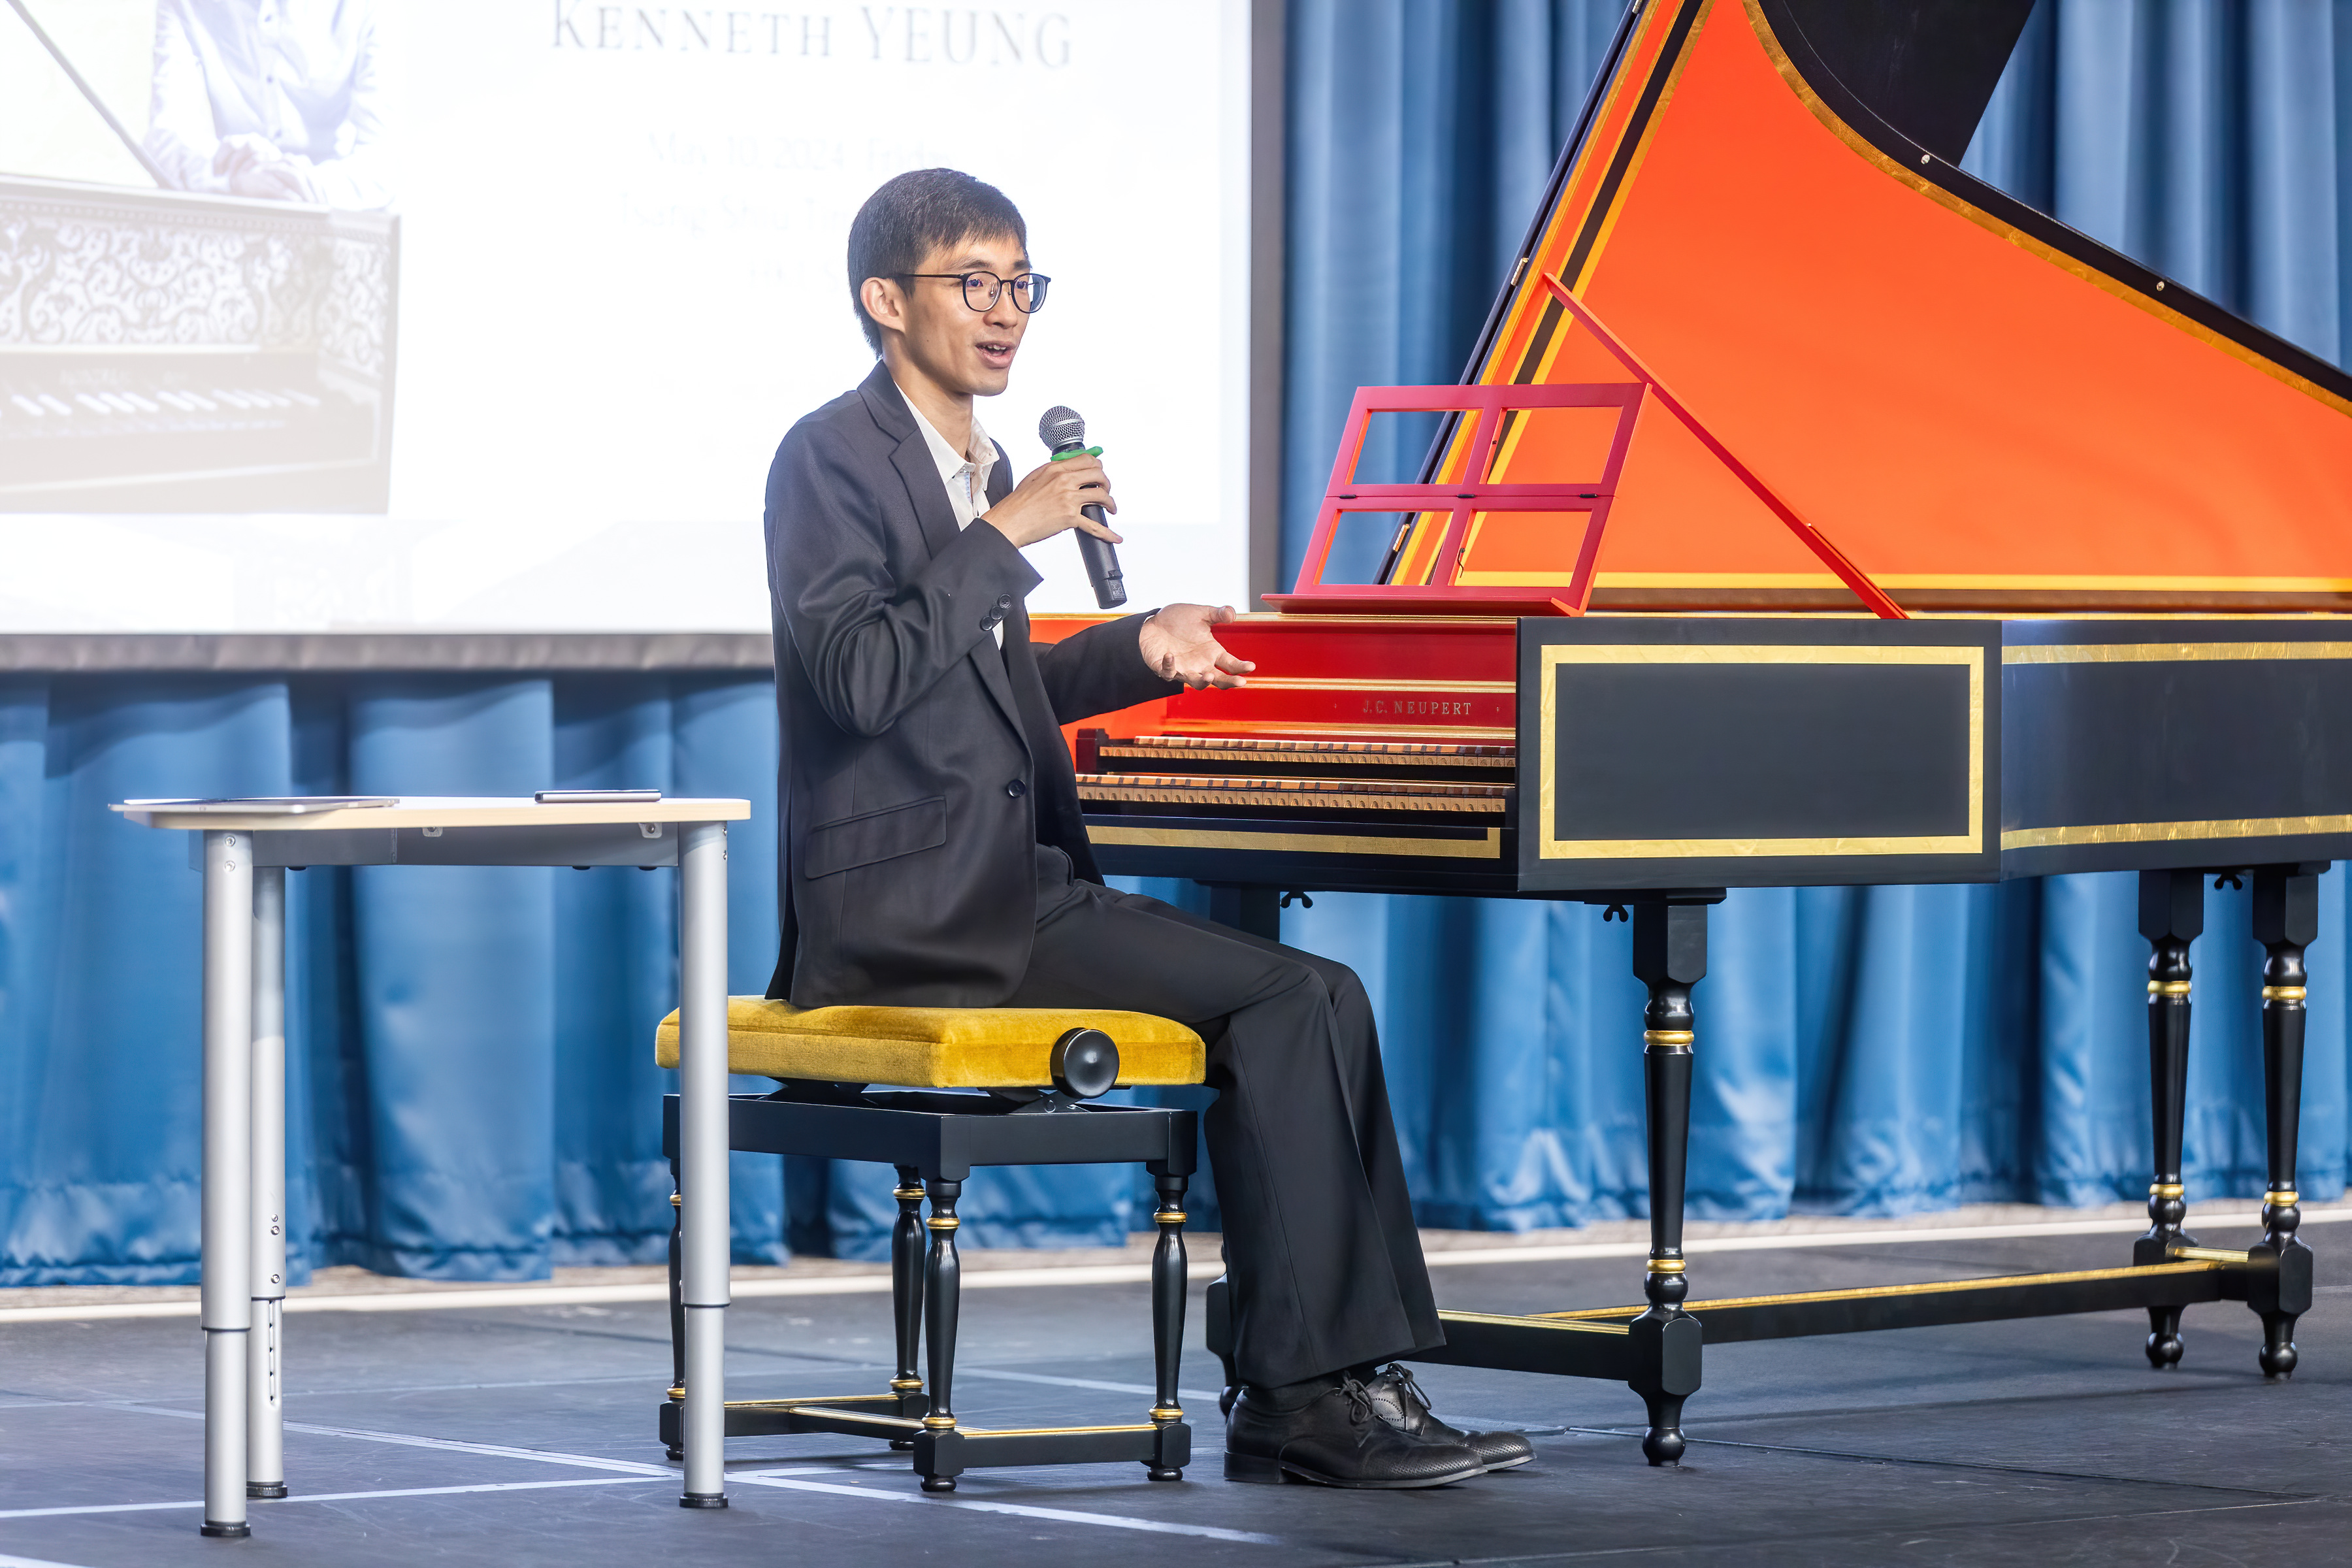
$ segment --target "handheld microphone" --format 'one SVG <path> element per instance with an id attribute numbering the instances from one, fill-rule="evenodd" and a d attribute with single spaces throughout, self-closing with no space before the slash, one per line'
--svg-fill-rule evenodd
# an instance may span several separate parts
<path id="1" fill-rule="evenodd" d="M 1113 544 L 1084 531 L 1076 531 L 1077 545 L 1099 607 L 1108 610 L 1126 604 L 1128 596 Z M 1040 417 L 1039 437 L 1056 457 L 1085 448 L 1085 419 L 1066 406 L 1055 405 Z M 1105 512 L 1098 504 L 1083 507 L 1082 514 L 1099 525 L 1105 521 Z"/>

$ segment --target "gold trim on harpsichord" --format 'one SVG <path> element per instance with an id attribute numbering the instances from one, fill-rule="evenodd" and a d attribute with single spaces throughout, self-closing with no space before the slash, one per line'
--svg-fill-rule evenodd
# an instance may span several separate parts
<path id="1" fill-rule="evenodd" d="M 1379 740 L 1393 738 L 1399 720 L 1383 726 L 1376 723 L 1296 722 L 1279 720 L 1245 721 L 1224 718 L 1189 720 L 1175 716 L 1165 722 L 1164 732 L 1176 735 L 1227 736 L 1238 731 L 1254 731 L 1271 738 L 1316 736 L 1346 739 Z M 1411 725 L 1413 733 L 1443 735 L 1461 743 L 1504 743 L 1516 742 L 1516 730 L 1503 727 L 1448 724 L 1416 721 Z"/>
<path id="2" fill-rule="evenodd" d="M 2260 640 L 2187 643 L 2111 643 L 2011 646 L 2003 648 L 2004 665 L 2041 665 L 2158 662 L 2334 660 L 2352 658 L 2352 641 L 2263 642 Z"/>
<path id="3" fill-rule="evenodd" d="M 1539 856 L 1545 859 L 1748 858 L 1788 857 L 1870 857 L 1981 853 L 1984 845 L 1985 649 L 1973 646 L 1741 645 L 1550 645 L 1540 649 L 1538 833 Z M 1945 665 L 1964 668 L 1969 673 L 1968 826 L 1964 834 L 1949 835 L 1730 839 L 1563 839 L 1556 837 L 1557 670 L 1561 664 L 1645 664 Z"/>
<path id="4" fill-rule="evenodd" d="M 1440 1322 L 1496 1326 L 1610 1335 L 1628 1335 L 1631 1330 L 1626 1323 L 1573 1319 L 1556 1314 L 1530 1315 L 1489 1313 L 1455 1310 L 1439 1310 Z M 1638 1316 L 1647 1308 L 1624 1310 L 1627 1318 Z"/>
<path id="5" fill-rule="evenodd" d="M 2214 1248 L 2190 1245 L 2171 1245 L 2165 1249 L 2167 1258 L 2175 1261 L 2212 1263 L 2226 1266 L 2244 1266 L 2251 1262 L 2250 1254 L 2242 1249 Z"/>
<path id="6" fill-rule="evenodd" d="M 1101 741 L 1097 747 L 1097 757 L 1150 757 L 1155 754 L 1187 761 L 1265 762 L 1270 760 L 1308 760 L 1319 766 L 1389 766 L 1424 763 L 1455 766 L 1507 770 L 1516 767 L 1516 745 L 1428 741 L 1325 739 L 1158 734 Z"/>
<path id="7" fill-rule="evenodd" d="M 2087 574 L 1928 574 L 1879 573 L 1872 579 L 1887 591 L 1998 593 L 2007 591 L 2073 591 L 2112 594 L 2210 593 L 2352 595 L 2352 578 L 2282 576 Z M 1827 573 L 1786 573 L 1602 571 L 1594 575 L 1595 589 L 1796 589 L 1847 592 L 1842 581 Z M 1559 573 L 1493 574 L 1496 582 L 1533 584 L 1558 583 Z"/>
<path id="8" fill-rule="evenodd" d="M 1507 812 L 1512 785 L 1275 777 L 1223 777 L 1207 774 L 1138 774 L 1106 773 L 1076 774 L 1076 792 L 1082 801 L 1297 809 L 1301 807 L 1501 815 Z"/>
<path id="9" fill-rule="evenodd" d="M 2188 840 L 2286 837 L 2352 833 L 2352 815 L 2078 826 L 2003 830 L 2000 847 L 2005 851 L 2056 847 L 2167 842 Z"/>
<path id="10" fill-rule="evenodd" d="M 1841 1300 L 1859 1300 L 1893 1297 L 1974 1292 L 1981 1290 L 2139 1278 L 2179 1277 L 2214 1272 L 2225 1266 L 2221 1260 L 2203 1259 L 2089 1270 L 1978 1278 L 1782 1294 L 1685 1301 L 1681 1310 L 1699 1316 L 1710 1311 Z M 1531 1315 L 1528 1321 L 1549 1324 L 1593 1323 L 1639 1317 L 1650 1308 L 1628 1305 Z M 1441 1312 L 1441 1318 L 1453 1318 L 1458 1314 Z"/>
<path id="11" fill-rule="evenodd" d="M 1399 691 L 1415 694 L 1442 693 L 1513 694 L 1517 687 L 1512 680 L 1467 680 L 1323 677 L 1251 677 L 1246 683 L 1251 689 L 1275 690 Z"/>
<path id="12" fill-rule="evenodd" d="M 1310 834 L 1236 830 L 1088 825 L 1088 837 L 1094 845 L 1154 848 L 1233 850 L 1265 853 L 1308 853 L 1500 860 L 1502 830 L 1489 826 L 1478 839 Z"/>

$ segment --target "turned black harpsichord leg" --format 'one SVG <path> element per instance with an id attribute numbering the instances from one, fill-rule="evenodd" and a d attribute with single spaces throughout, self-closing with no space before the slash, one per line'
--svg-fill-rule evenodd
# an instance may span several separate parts
<path id="1" fill-rule="evenodd" d="M 2169 1262 L 2171 1247 L 2196 1245 L 2181 1229 L 2187 1212 L 2181 1170 L 2188 1057 L 2191 1014 L 2190 944 L 2202 931 L 2204 885 L 2201 872 L 2171 870 L 2141 872 L 2139 889 L 2139 930 L 2152 946 L 2148 963 L 2147 1004 L 2154 1171 L 2147 1205 L 2152 1228 L 2134 1245 L 2135 1267 Z M 2147 1308 L 2150 1328 L 2145 1350 L 2151 1364 L 2160 1369 L 2178 1364 L 2184 1351 L 2179 1331 L 2183 1309 L 2177 1305 Z"/>
<path id="2" fill-rule="evenodd" d="M 931 1213 L 926 1223 L 931 1237 L 924 1276 L 927 1344 L 930 1405 L 922 1423 L 927 1431 L 953 1433 L 956 1424 L 950 1401 L 960 1298 L 960 1264 L 954 1237 L 960 1222 L 954 1212 L 961 1186 L 961 1181 L 931 1180 L 927 1182 Z M 921 1489 L 929 1492 L 953 1492 L 957 1484 L 953 1473 L 925 1473 Z"/>
<path id="3" fill-rule="evenodd" d="M 2301 1219 L 2295 1173 L 2306 1014 L 2305 950 L 2317 934 L 2317 873 L 2326 867 L 2308 864 L 2258 868 L 2254 874 L 2252 935 L 2266 947 L 2262 1002 L 2268 1177 L 2262 1212 L 2264 1237 L 2249 1254 L 2257 1268 L 2248 1281 L 2248 1304 L 2262 1317 L 2265 1338 L 2258 1363 L 2267 1377 L 2290 1375 L 2299 1357 L 2292 1338 L 2294 1322 L 2312 1304 L 2313 1257 L 2296 1235 Z"/>
<path id="4" fill-rule="evenodd" d="M 1187 1257 L 1181 1232 L 1186 1215 L 1182 1205 L 1189 1181 L 1184 1175 L 1163 1174 L 1153 1177 L 1160 1200 L 1153 1216 L 1158 1234 L 1151 1267 L 1151 1302 L 1157 1397 L 1150 1416 L 1156 1426 L 1166 1426 L 1183 1420 L 1179 1387 L 1187 1287 Z M 1158 1482 L 1181 1480 L 1181 1468 L 1156 1463 L 1147 1466 L 1148 1478 Z"/>
<path id="5" fill-rule="evenodd" d="M 897 1165 L 898 1184 L 892 1194 L 898 1206 L 891 1244 L 893 1309 L 897 1357 L 891 1390 L 900 1397 L 900 1415 L 920 1414 L 908 1408 L 910 1396 L 922 1393 L 924 1385 L 915 1365 L 920 1342 L 924 1304 L 924 1244 L 920 1211 L 925 1194 L 915 1166 Z M 890 1447 L 902 1451 L 912 1447 L 911 1439 L 893 1439 Z"/>
<path id="6" fill-rule="evenodd" d="M 1651 1245 L 1644 1286 L 1648 1309 L 1630 1324 L 1634 1352 L 1631 1386 L 1644 1398 L 1650 1422 L 1642 1450 L 1653 1466 L 1678 1462 L 1686 1445 L 1679 1426 L 1683 1404 L 1698 1386 L 1702 1327 L 1680 1304 L 1687 1296 L 1682 1238 L 1695 1019 L 1689 992 L 1706 971 L 1706 906 L 1656 902 L 1633 904 L 1633 968 L 1649 991 L 1644 1036 L 1644 1075 L 1650 1184 Z"/>

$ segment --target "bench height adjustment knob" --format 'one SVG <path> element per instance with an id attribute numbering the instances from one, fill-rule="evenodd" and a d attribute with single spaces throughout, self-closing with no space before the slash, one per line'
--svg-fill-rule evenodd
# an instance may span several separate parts
<path id="1" fill-rule="evenodd" d="M 1119 1070 L 1119 1055 L 1115 1042 L 1101 1030 L 1083 1027 L 1067 1030 L 1055 1044 L 1050 1058 L 1051 1077 L 1056 1089 L 1076 1099 L 1089 1100 L 1099 1097 L 1116 1085 Z"/>

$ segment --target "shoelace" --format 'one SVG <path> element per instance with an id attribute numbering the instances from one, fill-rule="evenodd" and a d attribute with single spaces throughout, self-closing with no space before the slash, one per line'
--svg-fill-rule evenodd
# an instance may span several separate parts
<path id="1" fill-rule="evenodd" d="M 1431 1410 L 1430 1401 L 1419 1386 L 1413 1373 L 1402 1363 L 1391 1363 L 1382 1374 L 1391 1378 L 1402 1392 L 1400 1403 L 1408 1420 L 1427 1419 Z"/>
<path id="2" fill-rule="evenodd" d="M 1382 1426 L 1373 1396 L 1362 1382 L 1351 1375 L 1344 1376 L 1333 1391 L 1340 1394 L 1349 1404 L 1350 1423 L 1359 1429 L 1358 1446 L 1361 1447 L 1374 1431 Z"/>

